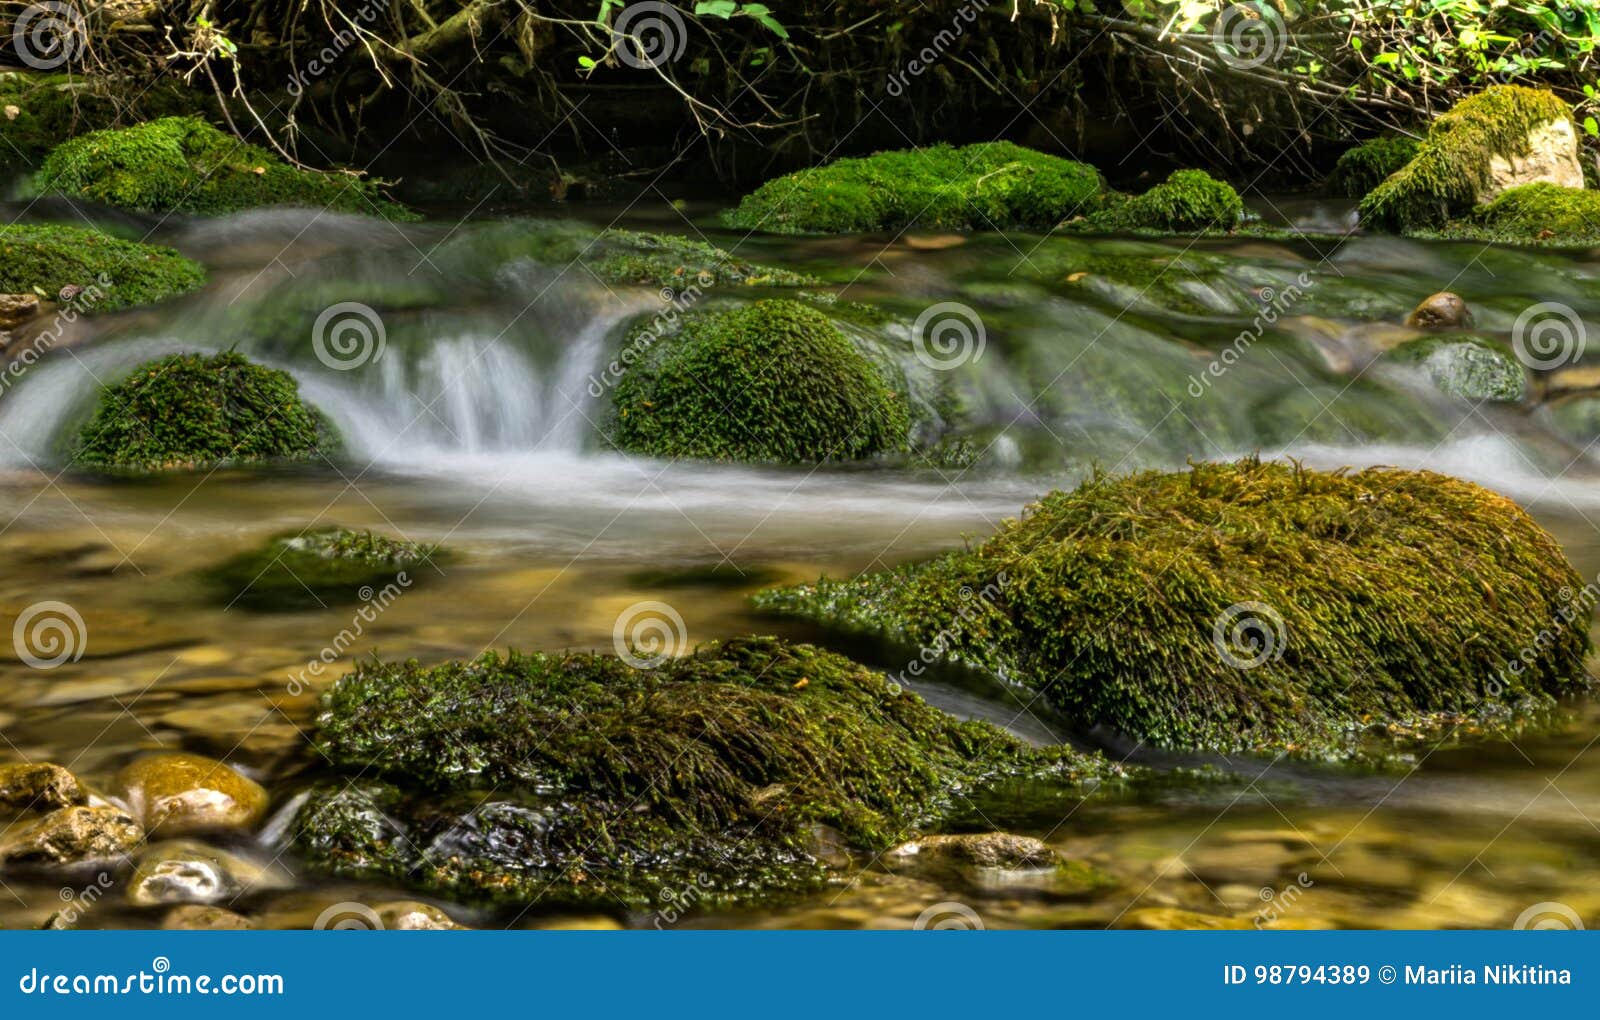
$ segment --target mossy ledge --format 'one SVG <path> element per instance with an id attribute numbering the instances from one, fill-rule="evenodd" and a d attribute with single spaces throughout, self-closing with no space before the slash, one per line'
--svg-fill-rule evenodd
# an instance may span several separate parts
<path id="1" fill-rule="evenodd" d="M 1052 156 L 1006 142 L 987 142 L 957 148 L 945 145 L 877 153 L 867 157 L 842 159 L 773 179 L 760 186 L 724 217 L 736 229 L 786 234 L 872 232 L 904 229 L 989 230 L 1013 228 L 1045 228 L 1098 206 L 1104 183 L 1099 172 L 1089 165 Z"/>
<path id="2" fill-rule="evenodd" d="M 287 373 L 252 363 L 240 354 L 226 352 L 213 355 L 176 354 L 138 366 L 127 378 L 102 390 L 97 407 L 78 435 L 72 457 L 77 465 L 116 472 L 147 472 L 174 469 L 194 469 L 255 463 L 315 461 L 337 451 L 338 440 L 322 413 L 301 400 L 297 382 Z"/>
<path id="3" fill-rule="evenodd" d="M 1572 121 L 1572 112 L 1565 102 L 1551 92 L 1519 86 L 1493 86 L 1462 101 L 1433 122 L 1415 157 L 1367 194 L 1360 206 L 1361 223 L 1368 227 L 1399 231 L 1414 231 L 1438 227 L 1471 211 L 1492 184 L 1491 162 L 1495 157 L 1518 158 L 1527 155 L 1530 134 L 1542 125 L 1561 120 Z"/>
<path id="4" fill-rule="evenodd" d="M 1104 760 L 1060 748 L 1031 748 L 986 722 L 959 722 L 875 672 L 830 652 L 769 637 L 743 637 L 701 647 L 689 655 L 656 663 L 591 653 L 499 653 L 432 667 L 411 663 L 364 662 L 326 692 L 318 724 L 317 747 L 338 770 L 370 781 L 349 787 L 342 781 L 317 787 L 292 823 L 297 848 L 313 865 L 342 876 L 382 878 L 469 900 L 642 902 L 685 882 L 711 900 L 813 884 L 825 874 L 815 855 L 823 825 L 851 848 L 882 850 L 954 807 L 957 792 L 1017 775 L 1082 783 L 1117 774 Z"/>
<path id="5" fill-rule="evenodd" d="M 171 249 L 119 239 L 94 230 L 64 225 L 0 225 L 0 293 L 33 293 L 57 301 L 65 288 L 80 288 L 74 307 L 104 311 L 152 303 L 195 290 L 205 282 L 205 269 Z"/>
<path id="6" fill-rule="evenodd" d="M 1600 246 L 1600 191 L 1572 188 L 1541 182 L 1510 188 L 1488 204 L 1477 208 L 1468 216 L 1451 224 L 1442 232 L 1442 236 L 1498 243 L 1561 246 Z"/>
<path id="7" fill-rule="evenodd" d="M 218 587 L 230 605 L 263 610 L 286 610 L 320 607 L 333 602 L 368 601 L 411 587 L 425 564 L 439 561 L 442 552 L 436 547 L 337 526 L 325 526 L 276 536 L 208 570 L 205 576 Z"/>
<path id="8" fill-rule="evenodd" d="M 30 189 L 37 194 L 61 194 L 143 212 L 175 211 L 209 215 L 273 205 L 293 205 L 401 219 L 416 218 L 408 209 L 384 198 L 377 183 L 346 174 L 320 173 L 291 166 L 267 149 L 243 142 L 196 117 L 168 117 L 129 127 L 96 131 L 68 140 L 51 151 L 32 180 Z"/>
<path id="9" fill-rule="evenodd" d="M 1552 538 L 1510 500 L 1469 483 L 1434 473 L 1379 469 L 1346 474 L 1247 459 L 1233 464 L 1200 464 L 1185 472 L 1093 478 L 1074 491 L 1052 493 L 973 550 L 863 577 L 771 590 L 757 596 L 757 606 L 925 647 L 1041 692 L 1081 727 L 1105 726 L 1160 747 L 1223 751 L 1279 751 L 1331 758 L 1390 747 L 1409 734 L 1458 723 L 1474 726 L 1538 717 L 1562 694 L 1584 690 L 1588 603 L 1574 599 L 1583 583 Z"/>
<path id="10" fill-rule="evenodd" d="M 1383 136 L 1366 141 L 1345 151 L 1337 160 L 1328 182 L 1329 190 L 1338 195 L 1350 198 L 1361 198 L 1383 181 L 1409 163 L 1417 154 L 1419 143 L 1416 139 L 1404 136 Z"/>
<path id="11" fill-rule="evenodd" d="M 1203 170 L 1175 170 L 1165 181 L 1138 195 L 1108 194 L 1103 207 L 1062 225 L 1067 231 L 1090 232 L 1229 233 L 1238 226 L 1244 211 L 1242 199 L 1231 185 L 1217 180 Z"/>
<path id="12" fill-rule="evenodd" d="M 630 331 L 614 364 L 621 374 L 613 390 L 614 419 L 609 430 L 611 442 L 620 449 L 655 456 L 748 462 L 803 463 L 856 460 L 906 448 L 910 421 L 904 397 L 890 388 L 881 372 L 820 310 L 800 302 L 783 299 L 684 315 L 675 331 L 663 335 L 654 319 Z"/>

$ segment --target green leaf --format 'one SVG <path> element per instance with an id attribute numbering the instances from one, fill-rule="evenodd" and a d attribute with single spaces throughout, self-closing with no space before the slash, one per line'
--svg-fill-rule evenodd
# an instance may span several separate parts
<path id="1" fill-rule="evenodd" d="M 738 9 L 739 5 L 735 0 L 701 0 L 695 5 L 694 14 L 698 16 L 720 18 L 725 20 L 731 18 Z"/>
<path id="2" fill-rule="evenodd" d="M 595 60 L 587 56 L 580 55 L 578 58 L 579 67 L 584 70 L 592 70 L 597 66 Z"/>
<path id="3" fill-rule="evenodd" d="M 1583 127 L 1586 133 L 1592 137 L 1600 137 L 1600 123 L 1592 116 L 1587 116 L 1583 122 Z"/>

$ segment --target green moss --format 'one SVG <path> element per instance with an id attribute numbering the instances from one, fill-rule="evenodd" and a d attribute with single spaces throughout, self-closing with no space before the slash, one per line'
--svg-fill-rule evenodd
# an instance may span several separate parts
<path id="1" fill-rule="evenodd" d="M 1211 231 L 1231 231 L 1239 222 L 1244 210 L 1242 199 L 1232 187 L 1200 170 L 1177 170 L 1166 181 L 1137 196 L 1109 196 L 1104 207 L 1063 225 L 1068 229 L 1094 232 L 1136 230 L 1187 233 Z"/>
<path id="2" fill-rule="evenodd" d="M 1033 227 L 1045 228 L 1097 205 L 1104 184 L 1095 168 L 1004 142 L 989 142 L 955 148 L 944 144 L 922 149 L 881 152 L 864 158 L 843 159 L 767 181 L 725 216 L 734 228 L 786 234 L 867 232 L 908 228 L 982 230 Z"/>
<path id="3" fill-rule="evenodd" d="M 737 308 L 693 313 L 682 317 L 676 332 L 660 337 L 652 321 L 630 332 L 617 364 L 628 364 L 613 391 L 615 413 L 610 439 L 618 448 L 654 456 L 757 462 L 794 463 L 858 459 L 906 448 L 909 423 L 905 400 L 886 385 L 882 374 L 821 311 L 791 300 L 768 300 Z"/>
<path id="4" fill-rule="evenodd" d="M 0 225 L 0 293 L 38 293 L 54 301 L 67 286 L 83 288 L 74 306 L 92 310 L 111 310 L 163 300 L 198 288 L 205 280 L 205 269 L 170 249 L 123 240 L 90 229 L 51 225 Z"/>
<path id="5" fill-rule="evenodd" d="M 1528 153 L 1528 135 L 1538 126 L 1556 120 L 1571 120 L 1572 114 L 1566 103 L 1549 91 L 1500 84 L 1459 102 L 1454 108 L 1434 120 L 1414 159 L 1377 186 L 1363 199 L 1360 209 L 1363 225 L 1382 229 L 1407 231 L 1437 227 L 1472 210 L 1491 183 L 1490 161 L 1494 157 L 1521 157 Z"/>
<path id="6" fill-rule="evenodd" d="M 1351 148 L 1341 154 L 1329 179 L 1329 189 L 1335 194 L 1352 198 L 1362 198 L 1384 180 L 1411 162 L 1418 152 L 1419 141 L 1403 136 L 1385 136 L 1372 139 Z"/>
<path id="7" fill-rule="evenodd" d="M 1410 341 L 1394 349 L 1389 356 L 1397 362 L 1419 365 L 1441 391 L 1463 399 L 1513 402 L 1522 400 L 1527 390 L 1527 378 L 1522 366 L 1513 353 L 1491 340 L 1474 337 L 1429 336 Z"/>
<path id="8" fill-rule="evenodd" d="M 1587 604 L 1573 597 L 1583 584 L 1553 539 L 1512 502 L 1472 484 L 1433 473 L 1379 469 L 1329 473 L 1250 460 L 1196 466 L 1189 472 L 1094 478 L 1073 492 L 1053 492 L 978 548 L 892 571 L 762 593 L 757 605 L 922 646 L 1035 689 L 1082 727 L 1102 725 L 1158 746 L 1220 750 L 1288 750 L 1325 757 L 1354 752 L 1371 726 L 1394 735 L 1412 728 L 1532 717 L 1548 709 L 1554 696 L 1585 689 L 1583 662 L 1589 645 Z"/>
<path id="9" fill-rule="evenodd" d="M 259 548 L 242 553 L 207 571 L 205 576 L 220 589 L 229 604 L 264 610 L 298 609 L 323 606 L 333 602 L 370 601 L 379 594 L 374 591 L 393 583 L 407 589 L 417 579 L 424 564 L 440 561 L 438 548 L 335 526 L 330 526 L 276 536 Z"/>
<path id="10" fill-rule="evenodd" d="M 212 355 L 177 354 L 138 366 L 126 380 L 104 388 L 92 417 L 77 435 L 74 462 L 94 468 L 137 471 L 184 469 L 272 461 L 308 461 L 328 455 L 338 443 L 323 415 L 300 399 L 297 382 L 286 373 L 254 364 L 235 352 Z"/>
<path id="11" fill-rule="evenodd" d="M 1557 244 L 1588 245 L 1600 244 L 1600 192 L 1559 186 L 1545 181 L 1508 189 L 1488 204 L 1475 209 L 1464 219 L 1450 225 L 1446 233 L 1509 243 L 1546 242 Z"/>
<path id="12" fill-rule="evenodd" d="M 168 117 L 130 127 L 91 132 L 59 145 L 46 158 L 31 185 L 37 194 L 59 193 L 135 210 L 217 214 L 270 205 L 296 205 L 404 219 L 413 217 L 406 209 L 383 198 L 378 183 L 344 174 L 314 172 L 293 167 L 265 148 L 245 143 L 196 117 Z"/>
<path id="13" fill-rule="evenodd" d="M 985 722 L 958 722 L 875 673 L 835 654 L 773 638 L 749 637 L 706 646 L 687 656 L 639 669 L 615 655 L 498 653 L 424 669 L 416 663 L 364 663 L 326 694 L 316 743 L 337 769 L 394 784 L 350 793 L 336 787 L 312 797 L 295 822 L 297 844 L 314 863 L 344 874 L 377 875 L 476 899 L 646 898 L 663 885 L 710 874 L 720 894 L 815 882 L 815 825 L 832 826 L 850 846 L 881 850 L 950 809 L 953 793 L 1002 776 L 1029 775 L 1080 781 L 1109 773 L 1104 763 L 1062 748 L 1032 749 Z"/>

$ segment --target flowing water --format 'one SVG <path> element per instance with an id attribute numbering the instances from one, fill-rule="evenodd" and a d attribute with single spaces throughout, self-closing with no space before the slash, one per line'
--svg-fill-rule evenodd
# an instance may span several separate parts
<path id="1" fill-rule="evenodd" d="M 906 321 L 845 327 L 891 370 L 902 372 L 926 427 L 958 401 L 969 423 L 961 457 L 931 465 L 763 469 L 649 461 L 605 449 L 605 371 L 625 322 L 665 307 L 656 290 L 606 285 L 581 265 L 550 264 L 513 241 L 548 228 L 512 222 L 391 224 L 278 209 L 207 221 L 111 224 L 181 249 L 212 272 L 204 291 L 158 307 L 83 319 L 0 397 L 0 598 L 6 620 L 40 600 L 67 603 L 83 620 L 82 658 L 31 669 L 0 641 L 0 760 L 54 760 L 99 783 L 141 749 L 183 749 L 228 758 L 288 802 L 306 770 L 316 695 L 340 670 L 307 675 L 324 650 L 341 665 L 367 653 L 437 662 L 494 647 L 612 649 L 620 615 L 642 601 L 670 605 L 690 642 L 756 630 L 824 641 L 890 669 L 905 651 L 845 644 L 805 626 L 756 616 L 745 600 L 764 584 L 866 570 L 948 549 L 1097 466 L 1120 471 L 1263 451 L 1323 466 L 1386 464 L 1441 469 L 1513 496 L 1558 535 L 1586 577 L 1600 570 L 1600 477 L 1588 446 L 1600 425 L 1584 403 L 1485 405 L 1444 396 L 1419 371 L 1383 359 L 1408 308 L 1436 289 L 1464 294 L 1483 334 L 1504 340 L 1530 303 L 1555 302 L 1600 323 L 1600 256 L 1365 238 L 1175 242 L 1064 238 L 743 239 L 666 210 L 628 213 L 620 225 L 705 235 L 742 257 L 817 274 L 845 299 L 877 303 Z M 1252 923 L 1389 927 L 1502 927 L 1553 901 L 1595 919 L 1600 902 L 1600 755 L 1591 746 L 1600 710 L 1580 704 L 1555 732 L 1425 753 L 1411 770 L 1363 773 L 1259 761 L 1138 758 L 1164 768 L 1209 763 L 1225 778 L 1199 782 L 1183 771 L 1128 795 L 1070 799 L 1024 787 L 969 804 L 961 828 L 1032 833 L 1111 876 L 1089 892 L 1017 872 L 931 877 L 868 858 L 824 892 L 727 913 L 623 911 L 593 919 L 448 907 L 464 923 L 900 927 L 962 907 L 991 927 L 1114 926 L 1172 906 Z M 291 372 L 344 436 L 346 456 L 330 467 L 109 482 L 73 470 L 67 448 L 102 384 L 165 352 L 231 349 Z M 276 614 L 230 607 L 199 579 L 200 570 L 273 534 L 331 522 L 446 545 L 455 552 L 369 623 L 350 605 Z M 918 689 L 956 714 L 988 716 L 1033 741 L 1061 739 L 1061 724 L 1025 694 L 945 675 Z M 404 892 L 300 878 L 296 887 L 235 904 L 269 923 L 304 924 L 330 901 L 394 899 Z M 9 877 L 0 888 L 0 925 L 35 926 L 74 895 L 71 887 Z M 983 329 L 952 349 L 918 351 L 906 323 L 939 302 L 959 302 Z M 341 301 L 377 308 L 385 335 L 345 348 L 317 347 L 313 320 Z M 79 923 L 88 927 L 150 924 L 153 917 L 103 899 Z M 272 826 L 245 850 L 295 868 Z M 1336 228 L 1346 211 L 1316 207 L 1296 215 Z"/>

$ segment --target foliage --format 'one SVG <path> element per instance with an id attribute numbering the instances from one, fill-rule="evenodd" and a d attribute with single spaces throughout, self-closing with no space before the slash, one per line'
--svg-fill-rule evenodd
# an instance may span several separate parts
<path id="1" fill-rule="evenodd" d="M 1219 750 L 1289 750 L 1320 755 L 1348 754 L 1368 727 L 1399 729 L 1531 717 L 1556 696 L 1585 689 L 1583 661 L 1589 646 L 1587 604 L 1572 599 L 1583 583 L 1554 540 L 1513 503 L 1478 486 L 1434 473 L 1382 469 L 1327 473 L 1249 459 L 1233 464 L 1198 464 L 1188 472 L 1093 478 L 1074 491 L 1051 493 L 976 549 L 877 574 L 762 593 L 757 605 L 920 645 L 1036 690 L 1082 727 L 1104 726 L 1157 746 Z M 973 597 L 995 585 L 993 598 Z"/>
<path id="2" fill-rule="evenodd" d="M 205 280 L 205 269 L 170 249 L 123 240 L 86 228 L 53 225 L 0 225 L 0 293 L 36 293 L 55 301 L 66 287 L 84 288 L 75 305 L 90 310 L 112 310 L 166 299 L 198 288 Z"/>
<path id="3" fill-rule="evenodd" d="M 98 406 L 77 437 L 75 462 L 95 468 L 137 471 L 187 469 L 270 461 L 304 461 L 325 457 L 338 443 L 322 414 L 300 400 L 297 382 L 287 373 L 254 364 L 235 352 L 212 355 L 176 354 L 139 366 L 126 379 L 102 389 Z"/>
<path id="4" fill-rule="evenodd" d="M 441 559 L 438 548 L 332 525 L 276 536 L 256 549 L 246 551 L 207 571 L 207 576 L 224 593 L 229 606 L 271 610 L 321 607 L 331 602 L 372 600 L 371 588 L 389 583 L 404 571 L 406 588 L 419 576 L 418 568 Z"/>
<path id="5" fill-rule="evenodd" d="M 755 462 L 796 463 L 858 459 L 905 448 L 909 424 L 905 399 L 887 386 L 882 374 L 819 309 L 792 300 L 764 300 L 739 308 L 690 313 L 673 333 L 658 337 L 655 323 L 646 323 L 628 335 L 622 359 L 631 363 L 613 391 L 615 419 L 610 440 L 619 448 L 655 456 Z"/>
<path id="6" fill-rule="evenodd" d="M 1329 188 L 1336 194 L 1352 198 L 1361 198 L 1388 177 L 1408 164 L 1416 155 L 1419 143 L 1414 139 L 1403 136 L 1381 136 L 1355 146 L 1341 154 L 1329 179 Z"/>

